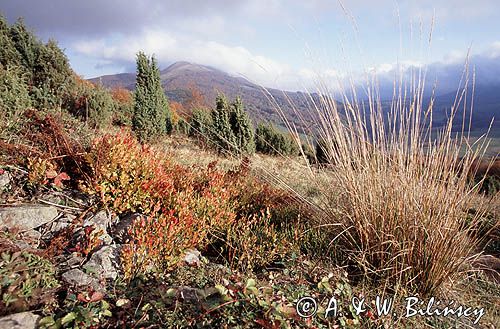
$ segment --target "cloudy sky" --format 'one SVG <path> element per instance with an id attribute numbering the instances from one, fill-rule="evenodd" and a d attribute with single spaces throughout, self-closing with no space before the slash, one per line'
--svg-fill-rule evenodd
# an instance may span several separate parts
<path id="1" fill-rule="evenodd" d="M 0 11 L 12 22 L 21 15 L 42 39 L 55 38 L 65 50 L 75 71 L 87 78 L 108 74 L 134 71 L 134 58 L 137 51 L 142 50 L 157 57 L 162 68 L 181 60 L 212 66 L 236 75 L 240 75 L 265 86 L 294 90 L 309 87 L 312 80 L 319 72 L 322 76 L 333 77 L 342 76 L 351 72 L 375 70 L 381 74 L 391 74 L 398 62 L 407 65 L 433 64 L 443 70 L 463 64 L 469 46 L 474 64 L 486 67 L 483 78 L 499 78 L 500 40 L 500 1 L 496 0 L 329 0 L 144 0 L 136 1 L 96 0 L 0 0 Z M 431 27 L 433 31 L 430 47 L 428 41 Z"/>

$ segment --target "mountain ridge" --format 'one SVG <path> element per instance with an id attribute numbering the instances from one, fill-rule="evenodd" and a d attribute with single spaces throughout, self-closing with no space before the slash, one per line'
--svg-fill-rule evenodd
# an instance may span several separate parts
<path id="1" fill-rule="evenodd" d="M 214 105 L 217 94 L 222 93 L 232 100 L 237 96 L 241 97 L 251 118 L 254 122 L 265 121 L 271 121 L 279 125 L 283 125 L 283 121 L 276 108 L 277 105 L 290 122 L 300 128 L 307 130 L 313 121 L 311 117 L 311 96 L 318 101 L 318 95 L 299 91 L 285 91 L 272 88 L 265 88 L 253 83 L 242 77 L 234 76 L 213 67 L 184 61 L 178 61 L 159 71 L 164 91 L 170 100 L 183 103 L 190 99 L 193 89 L 198 90 L 202 96 L 206 105 L 210 107 Z M 494 116 L 498 113 L 493 125 L 493 133 L 500 128 L 500 85 L 478 85 L 474 99 L 475 105 L 473 116 L 473 127 L 482 130 L 486 129 Z M 135 87 L 135 73 L 119 73 L 90 79 L 91 82 L 99 83 L 109 88 L 120 87 L 133 91 Z M 452 105 L 456 92 L 447 92 L 435 97 L 434 103 L 436 115 L 435 120 L 438 125 L 446 119 L 446 112 Z"/>
<path id="2" fill-rule="evenodd" d="M 198 90 L 202 96 L 207 106 L 214 106 L 217 93 L 222 93 L 232 100 L 237 96 L 241 97 L 250 116 L 254 122 L 265 121 L 272 121 L 278 124 L 282 124 L 282 119 L 274 107 L 279 106 L 291 123 L 303 128 L 307 126 L 310 118 L 309 103 L 307 94 L 299 91 L 295 92 L 262 87 L 255 84 L 242 77 L 234 76 L 213 67 L 182 61 L 178 61 L 159 71 L 164 91 L 170 100 L 182 103 L 186 102 L 191 96 L 193 88 Z M 135 87 L 135 73 L 121 73 L 97 77 L 88 80 L 109 88 L 121 87 L 133 91 Z"/>

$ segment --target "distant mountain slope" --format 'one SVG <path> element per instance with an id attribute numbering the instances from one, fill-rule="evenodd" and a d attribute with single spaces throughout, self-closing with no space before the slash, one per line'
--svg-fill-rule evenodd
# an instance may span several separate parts
<path id="1" fill-rule="evenodd" d="M 476 85 L 474 88 L 474 93 L 472 115 L 472 129 L 478 131 L 486 131 L 494 118 L 490 136 L 493 135 L 496 137 L 500 137 L 500 85 Z M 452 92 L 436 97 L 435 102 L 435 108 L 439 110 L 436 114 L 441 115 L 442 122 L 446 119 L 446 114 L 445 110 L 450 108 L 454 101 L 456 96 L 456 92 Z M 461 109 L 460 107 L 457 117 L 461 122 L 464 105 L 462 101 Z M 471 102 L 470 91 L 467 99 L 466 110 L 470 111 Z"/>
<path id="2" fill-rule="evenodd" d="M 217 94 L 221 92 L 231 99 L 237 96 L 241 96 L 248 112 L 254 121 L 270 120 L 280 125 L 282 121 L 263 88 L 243 78 L 233 76 L 212 67 L 184 62 L 176 62 L 160 72 L 163 87 L 167 96 L 172 100 L 182 102 L 191 96 L 191 88 L 194 87 L 199 90 L 208 105 L 214 105 Z M 299 116 L 303 116 L 306 121 L 310 121 L 310 113 L 308 103 L 308 94 L 300 92 L 291 92 L 274 89 L 267 89 L 270 95 L 286 114 L 289 120 L 299 126 L 304 126 L 304 121 Z M 107 75 L 89 80 L 95 83 L 100 83 L 107 87 L 121 87 L 131 90 L 135 88 L 135 73 L 123 73 L 114 75 Z M 299 114 L 291 107 L 290 102 L 292 103 Z"/>
<path id="3" fill-rule="evenodd" d="M 255 121 L 270 120 L 278 124 L 283 123 L 269 98 L 271 96 L 286 114 L 288 119 L 299 127 L 305 127 L 310 124 L 312 107 L 309 100 L 311 96 L 303 92 L 291 92 L 274 89 L 267 89 L 270 95 L 269 97 L 263 88 L 243 78 L 233 76 L 212 67 L 185 62 L 176 62 L 160 72 L 163 87 L 169 99 L 179 102 L 185 102 L 191 95 L 191 87 L 198 89 L 208 105 L 214 106 L 217 93 L 221 92 L 230 98 L 241 96 L 251 117 Z M 475 87 L 474 108 L 472 126 L 474 131 L 479 134 L 483 133 L 488 127 L 492 117 L 497 117 L 489 136 L 500 137 L 500 85 L 486 84 Z M 456 92 L 447 92 L 435 97 L 433 122 L 435 126 L 440 126 L 446 121 L 447 113 L 452 105 L 455 97 Z M 132 91 L 135 86 L 135 73 L 123 73 L 114 75 L 108 75 L 90 80 L 95 83 L 101 83 L 107 87 L 123 87 Z M 455 126 L 461 125 L 461 114 L 458 114 Z M 383 101 L 384 107 L 391 108 L 388 101 Z M 317 95 L 312 95 L 317 101 Z"/>
<path id="4" fill-rule="evenodd" d="M 101 84 L 109 88 L 122 87 L 132 91 L 135 87 L 135 73 L 121 73 L 119 74 L 110 75 L 106 75 L 88 80 L 92 82 L 97 84 Z"/>

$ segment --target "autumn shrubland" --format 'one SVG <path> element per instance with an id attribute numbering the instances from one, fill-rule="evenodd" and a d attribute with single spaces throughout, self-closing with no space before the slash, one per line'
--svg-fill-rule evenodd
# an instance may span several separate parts
<path id="1" fill-rule="evenodd" d="M 24 234 L 15 228 L 0 231 L 1 315 L 30 310 L 41 316 L 41 327 L 129 327 L 284 328 L 395 327 L 470 325 L 469 319 L 411 319 L 374 316 L 373 305 L 359 315 L 348 306 L 353 296 L 391 295 L 398 299 L 408 295 L 433 296 L 486 308 L 484 323 L 493 324 L 499 313 L 493 297 L 500 289 L 476 263 L 483 252 L 498 256 L 498 197 L 496 164 L 482 158 L 483 145 L 468 145 L 465 133 L 455 135 L 451 118 L 435 139 L 430 139 L 432 103 L 424 104 L 421 89 L 411 90 L 409 99 L 397 94 L 387 121 L 377 100 L 370 98 L 368 113 L 348 91 L 335 95 L 320 89 L 321 98 L 310 106 L 318 130 L 299 133 L 289 125 L 288 133 L 269 123 L 260 123 L 255 130 L 240 98 L 230 101 L 220 94 L 212 106 L 202 103 L 194 90 L 193 97 L 184 104 L 168 101 L 161 91 L 156 60 L 138 53 L 139 88 L 134 92 L 94 85 L 73 73 L 66 58 L 53 41 L 43 45 L 20 21 L 9 27 L 3 18 L 0 25 L 3 55 L 0 68 L 0 173 L 11 176 L 11 186 L 0 192 L 2 207 L 47 201 L 47 196 L 65 197 L 69 202 L 49 201 L 70 219 L 67 226 L 39 239 L 37 247 L 19 243 Z M 83 264 L 108 246 L 119 246 L 120 275 L 115 278 L 100 278 L 84 286 L 69 284 L 65 278 L 71 258 Z M 85 226 L 85 220 L 101 211 L 111 214 L 113 229 L 132 217 L 119 241 L 106 242 L 108 227 Z M 314 296 L 321 305 L 315 318 L 301 319 L 295 310 L 295 304 L 303 296 Z M 341 301 L 342 316 L 325 318 L 325 306 L 333 295 Z M 200 252 L 195 265 L 187 265 L 186 254 Z"/>

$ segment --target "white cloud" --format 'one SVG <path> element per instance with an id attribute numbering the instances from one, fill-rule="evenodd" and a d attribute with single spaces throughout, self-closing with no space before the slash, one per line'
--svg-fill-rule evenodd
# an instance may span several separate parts
<path id="1" fill-rule="evenodd" d="M 462 63 L 463 64 L 467 56 L 467 51 L 459 50 L 452 50 L 445 54 L 443 58 L 440 62 L 445 65 L 461 64 Z"/>
<path id="2" fill-rule="evenodd" d="M 115 40 L 103 39 L 80 41 L 74 43 L 73 48 L 80 54 L 94 58 L 100 61 L 115 61 L 133 63 L 137 52 L 143 51 L 149 54 L 154 54 L 160 64 L 171 63 L 177 61 L 186 61 L 215 67 L 234 75 L 241 75 L 259 84 L 272 87 L 282 86 L 286 88 L 293 88 L 297 85 L 294 80 L 307 77 L 294 71 L 286 64 L 280 63 L 262 55 L 255 54 L 241 46 L 229 46 L 219 42 L 195 40 L 187 36 L 175 35 L 165 31 L 155 30 L 148 30 L 139 35 Z"/>
<path id="3" fill-rule="evenodd" d="M 485 53 L 487 57 L 493 58 L 500 57 L 500 41 L 496 41 L 492 43 L 486 51 Z"/>

